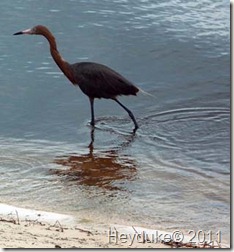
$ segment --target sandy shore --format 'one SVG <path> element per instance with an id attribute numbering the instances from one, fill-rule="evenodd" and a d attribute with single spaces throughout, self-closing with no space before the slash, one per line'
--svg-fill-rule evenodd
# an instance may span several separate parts
<path id="1" fill-rule="evenodd" d="M 0 204 L 0 247 L 3 248 L 109 248 L 107 247 L 114 248 L 114 247 L 121 248 L 127 247 L 130 245 L 122 241 L 110 240 L 108 237 L 108 227 L 93 227 L 92 225 L 88 224 L 84 226 L 78 224 L 73 216 L 54 213 L 21 208 L 16 207 L 4 204 Z M 165 247 L 165 244 L 150 244 L 143 247 Z M 132 244 L 132 247 L 141 247 L 142 244 L 135 243 L 137 244 Z"/>
<path id="2" fill-rule="evenodd" d="M 184 236 L 183 243 L 168 242 L 168 238 L 170 237 L 170 233 L 137 227 L 122 226 L 118 225 L 104 226 L 93 226 L 89 224 L 86 225 L 77 223 L 73 216 L 34 210 L 15 207 L 4 204 L 0 204 L 0 247 L 3 248 L 166 248 L 182 246 L 185 247 L 192 247 Z"/>

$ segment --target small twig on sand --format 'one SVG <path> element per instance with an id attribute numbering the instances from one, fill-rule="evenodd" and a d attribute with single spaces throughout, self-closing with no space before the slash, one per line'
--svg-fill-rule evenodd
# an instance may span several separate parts
<path id="1" fill-rule="evenodd" d="M 79 230 L 79 231 L 87 233 L 89 235 L 93 235 L 93 233 L 91 231 L 82 229 L 80 228 L 75 227 L 75 230 Z"/>
<path id="2" fill-rule="evenodd" d="M 24 226 L 37 225 L 45 226 L 47 224 L 45 224 L 41 222 L 37 220 L 39 219 L 32 220 L 25 218 L 25 222 L 28 223 Z"/>
<path id="3" fill-rule="evenodd" d="M 15 210 L 17 219 L 17 224 L 20 225 L 20 222 L 18 212 L 19 211 Z"/>
<path id="4" fill-rule="evenodd" d="M 17 210 L 15 210 L 16 215 L 16 219 L 15 220 L 15 216 L 12 212 L 7 215 L 8 217 L 9 218 L 4 218 L 0 217 L 0 221 L 5 222 L 7 222 L 15 224 L 20 225 L 19 215 L 18 214 Z"/>
<path id="5" fill-rule="evenodd" d="M 12 219 L 6 220 L 8 219 L 4 219 L 0 217 L 0 221 L 3 222 L 7 222 L 11 223 L 16 224 L 16 220 Z"/>
<path id="6" fill-rule="evenodd" d="M 220 245 L 216 246 L 215 245 L 206 243 L 202 244 L 186 243 L 180 242 L 170 241 L 168 242 L 162 241 L 163 244 L 171 246 L 173 248 L 221 248 Z"/>
<path id="7" fill-rule="evenodd" d="M 47 228 L 48 230 L 52 227 L 58 228 L 56 227 L 60 228 L 55 230 L 58 231 L 64 232 L 65 227 L 64 229 L 58 220 L 57 220 L 54 225 L 51 225 Z"/>

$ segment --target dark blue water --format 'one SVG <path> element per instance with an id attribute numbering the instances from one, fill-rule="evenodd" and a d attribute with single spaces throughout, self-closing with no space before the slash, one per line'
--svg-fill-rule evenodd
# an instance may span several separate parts
<path id="1" fill-rule="evenodd" d="M 150 228 L 216 231 L 221 230 L 224 241 L 229 239 L 230 206 L 230 67 L 229 4 L 225 1 L 176 1 L 123 0 L 107 1 L 59 1 L 2 0 L 0 4 L 0 20 L 2 25 L 0 35 L 0 201 L 16 205 L 73 214 L 81 221 L 89 221 L 97 224 L 104 223 L 122 223 L 130 225 L 140 225 Z M 120 99 L 135 115 L 140 127 L 135 136 L 131 134 L 133 124 L 124 110 L 111 100 L 96 100 L 95 105 L 97 125 L 93 133 L 89 125 L 90 115 L 89 101 L 78 88 L 71 85 L 55 64 L 50 55 L 47 41 L 39 36 L 12 36 L 12 34 L 23 29 L 30 28 L 37 24 L 47 25 L 55 35 L 61 55 L 71 63 L 79 61 L 93 61 L 108 65 L 119 72 L 154 97 L 140 94 L 136 97 L 124 97 Z"/>

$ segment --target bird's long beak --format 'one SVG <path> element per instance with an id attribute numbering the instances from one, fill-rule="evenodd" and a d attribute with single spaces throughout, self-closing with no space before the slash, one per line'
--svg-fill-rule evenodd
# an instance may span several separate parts
<path id="1" fill-rule="evenodd" d="M 32 34 L 32 29 L 28 29 L 18 32 L 14 33 L 13 35 L 17 35 L 28 34 Z"/>

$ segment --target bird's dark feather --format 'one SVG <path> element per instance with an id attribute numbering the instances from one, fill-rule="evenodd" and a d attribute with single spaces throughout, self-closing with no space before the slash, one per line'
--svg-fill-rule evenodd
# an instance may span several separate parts
<path id="1" fill-rule="evenodd" d="M 129 81 L 118 73 L 106 66 L 101 64 L 89 62 L 82 62 L 80 63 L 72 64 L 71 66 L 73 73 L 75 82 L 86 95 L 92 98 L 114 98 L 120 95 L 135 95 L 140 90 L 136 86 Z"/>

